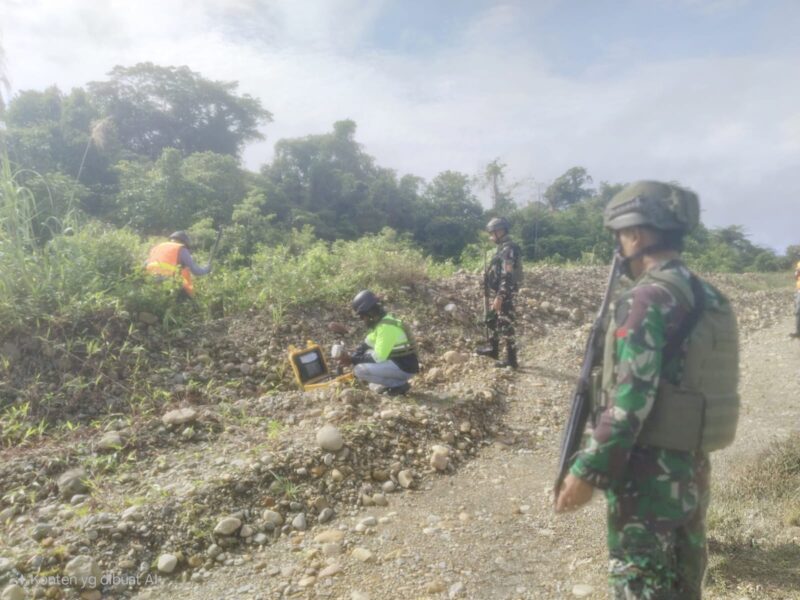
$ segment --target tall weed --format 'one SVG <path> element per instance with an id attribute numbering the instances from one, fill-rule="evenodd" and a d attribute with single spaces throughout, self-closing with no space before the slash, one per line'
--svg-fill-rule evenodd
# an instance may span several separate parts
<path id="1" fill-rule="evenodd" d="M 214 302 L 223 302 L 228 307 L 260 306 L 280 306 L 284 308 L 323 302 L 343 302 L 360 289 L 370 288 L 380 292 L 396 291 L 454 271 L 452 264 L 438 264 L 427 258 L 409 242 L 391 230 L 385 230 L 379 234 L 352 241 L 338 241 L 331 244 L 318 240 L 269 248 L 263 249 L 254 256 L 248 268 L 213 276 L 208 282 L 208 289 L 203 293 Z"/>

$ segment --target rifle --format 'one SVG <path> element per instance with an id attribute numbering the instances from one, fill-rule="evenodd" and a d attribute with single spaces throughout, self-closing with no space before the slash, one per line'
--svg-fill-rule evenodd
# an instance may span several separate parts
<path id="1" fill-rule="evenodd" d="M 489 317 L 489 307 L 487 277 L 487 268 L 486 251 L 484 248 L 482 252 L 483 256 L 483 278 L 482 282 L 483 294 L 483 322 L 485 331 L 486 339 L 490 339 L 490 331 L 488 319 Z"/>
<path id="2" fill-rule="evenodd" d="M 221 240 L 223 229 L 221 225 L 218 230 L 216 239 L 209 256 L 208 265 L 210 268 L 215 253 Z"/>
<path id="3" fill-rule="evenodd" d="M 611 266 L 605 293 L 600 307 L 587 339 L 583 361 L 578 379 L 572 396 L 571 411 L 562 440 L 557 478 L 555 479 L 554 493 L 556 498 L 568 472 L 575 455 L 580 449 L 583 433 L 592 408 L 590 394 L 592 369 L 598 364 L 598 356 L 602 351 L 604 328 L 604 320 L 610 304 L 615 284 L 619 274 L 621 260 L 619 253 L 615 253 Z"/>

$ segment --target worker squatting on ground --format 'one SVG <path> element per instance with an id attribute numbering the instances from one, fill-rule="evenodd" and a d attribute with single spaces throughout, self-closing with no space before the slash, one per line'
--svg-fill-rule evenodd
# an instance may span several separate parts
<path id="1" fill-rule="evenodd" d="M 360 380 L 378 386 L 389 395 L 403 395 L 410 389 L 409 379 L 419 371 L 419 361 L 415 342 L 407 326 L 400 320 L 385 311 L 376 295 L 369 290 L 363 290 L 356 295 L 351 304 L 352 309 L 368 329 L 365 339 L 351 354 L 343 353 L 338 360 L 344 366 L 352 365 L 355 377 Z"/>

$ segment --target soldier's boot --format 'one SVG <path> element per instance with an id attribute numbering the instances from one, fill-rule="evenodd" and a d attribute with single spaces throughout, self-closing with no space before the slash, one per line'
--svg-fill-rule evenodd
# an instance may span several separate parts
<path id="1" fill-rule="evenodd" d="M 514 369 L 518 369 L 517 351 L 516 347 L 511 344 L 507 344 L 506 349 L 506 361 L 497 361 L 494 366 L 500 368 L 510 367 Z"/>
<path id="2" fill-rule="evenodd" d="M 476 349 L 476 354 L 480 356 L 485 356 L 496 360 L 499 356 L 499 341 L 495 339 L 491 339 L 487 346 L 480 347 Z"/>

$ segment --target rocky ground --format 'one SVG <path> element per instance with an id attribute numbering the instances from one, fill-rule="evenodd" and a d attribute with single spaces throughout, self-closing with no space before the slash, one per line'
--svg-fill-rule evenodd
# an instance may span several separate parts
<path id="1" fill-rule="evenodd" d="M 498 370 L 470 353 L 481 334 L 474 317 L 481 309 L 476 276 L 468 274 L 406 290 L 386 302 L 399 314 L 412 317 L 426 366 L 406 398 L 391 398 L 351 387 L 303 393 L 294 389 L 285 349 L 312 339 L 327 347 L 341 335 L 331 323 L 349 323 L 347 312 L 331 308 L 290 315 L 257 315 L 216 322 L 199 336 L 166 340 L 161 328 L 134 315 L 121 338 L 140 351 L 105 351 L 126 360 L 96 365 L 74 349 L 72 359 L 54 344 L 13 340 L 20 367 L 8 379 L 19 389 L 60 390 L 76 360 L 87 372 L 117 373 L 92 402 L 78 392 L 61 403 L 60 419 L 74 418 L 76 429 L 0 452 L 0 586 L 19 580 L 7 597 L 268 598 L 534 598 L 601 597 L 605 594 L 602 501 L 569 518 L 555 518 L 549 505 L 555 452 L 586 333 L 604 285 L 604 269 L 533 269 L 520 303 L 522 371 Z M 716 279 L 737 304 L 745 353 L 767 334 L 784 337 L 791 292 L 743 292 L 735 275 Z M 144 382 L 161 393 L 164 402 L 136 404 L 124 390 L 140 389 Z M 24 377 L 37 361 L 50 361 L 42 377 L 32 383 Z M 131 362 L 136 354 L 149 356 L 146 370 Z M 763 370 L 745 372 L 745 385 Z M 66 355 L 72 364 L 53 365 Z M 358 330 L 343 337 L 356 342 Z"/>

